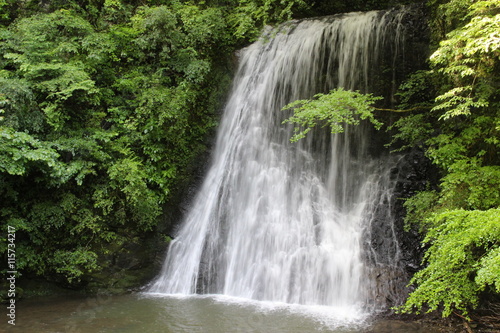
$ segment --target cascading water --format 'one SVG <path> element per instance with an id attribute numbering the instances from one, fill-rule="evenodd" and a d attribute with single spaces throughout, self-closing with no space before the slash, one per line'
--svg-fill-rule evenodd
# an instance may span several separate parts
<path id="1" fill-rule="evenodd" d="M 388 159 L 372 154 L 372 130 L 368 124 L 345 128 L 345 133 L 332 135 L 322 129 L 297 143 L 289 143 L 293 128 L 280 124 L 289 114 L 280 110 L 287 103 L 338 87 L 372 92 L 381 75 L 382 61 L 391 62 L 402 42 L 402 11 L 357 13 L 288 23 L 275 30 L 268 31 L 261 40 L 241 51 L 239 69 L 235 78 L 233 89 L 222 118 L 211 166 L 186 218 L 169 248 L 162 272 L 149 288 L 152 293 L 183 294 L 208 293 L 279 302 L 335 306 L 367 305 L 374 296 L 374 283 L 370 281 L 370 266 L 398 261 L 398 246 L 393 234 L 388 237 L 393 240 L 385 248 L 382 260 L 380 248 L 376 252 L 366 239 L 380 203 L 390 197 L 392 183 L 387 176 L 394 164 Z M 389 233 L 393 232 L 391 215 L 385 212 Z"/>

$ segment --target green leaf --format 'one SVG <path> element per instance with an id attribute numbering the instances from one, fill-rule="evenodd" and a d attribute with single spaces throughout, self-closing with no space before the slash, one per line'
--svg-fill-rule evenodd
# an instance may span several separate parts
<path id="1" fill-rule="evenodd" d="M 373 117 L 373 105 L 376 101 L 381 99 L 381 97 L 374 97 L 370 94 L 362 94 L 357 91 L 350 91 L 339 88 L 331 91 L 329 94 L 316 94 L 313 99 L 307 100 L 297 100 L 283 107 L 283 110 L 293 110 L 293 115 L 282 123 L 291 123 L 297 125 L 294 130 L 296 132 L 290 141 L 295 142 L 305 137 L 308 132 L 315 126 L 329 126 L 332 133 L 342 133 L 346 124 L 357 125 L 361 120 L 368 119 L 378 130 L 382 124 Z"/>

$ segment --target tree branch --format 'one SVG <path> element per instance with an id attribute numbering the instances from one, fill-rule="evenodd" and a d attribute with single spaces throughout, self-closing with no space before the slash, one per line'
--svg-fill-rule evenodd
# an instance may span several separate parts
<path id="1" fill-rule="evenodd" d="M 400 110 L 395 109 L 377 108 L 374 107 L 373 109 L 377 111 L 385 111 L 402 113 L 403 112 L 409 112 L 421 109 L 431 109 L 431 107 L 427 106 L 418 106 L 413 108 Z"/>

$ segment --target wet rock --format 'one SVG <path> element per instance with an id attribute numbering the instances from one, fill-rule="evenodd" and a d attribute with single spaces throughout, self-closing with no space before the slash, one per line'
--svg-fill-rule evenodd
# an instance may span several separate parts
<path id="1" fill-rule="evenodd" d="M 369 289 L 370 291 L 371 305 L 376 309 L 387 309 L 403 303 L 410 291 L 407 285 L 413 274 L 419 270 L 423 254 L 423 249 L 421 245 L 422 237 L 415 228 L 405 228 L 404 219 L 406 212 L 403 205 L 405 200 L 416 193 L 434 187 L 438 180 L 438 172 L 420 149 L 414 149 L 402 157 L 394 168 L 389 171 L 389 179 L 394 182 L 394 190 L 391 197 L 380 202 L 374 213 L 369 230 L 367 230 L 367 241 L 365 245 L 366 260 L 368 268 L 368 279 L 372 284 Z"/>

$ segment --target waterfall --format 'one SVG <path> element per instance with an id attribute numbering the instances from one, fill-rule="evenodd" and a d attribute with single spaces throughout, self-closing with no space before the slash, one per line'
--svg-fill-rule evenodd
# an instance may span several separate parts
<path id="1" fill-rule="evenodd" d="M 188 213 L 170 244 L 161 274 L 150 286 L 149 291 L 155 293 L 180 294 L 206 293 L 227 295 L 253 299 L 310 305 L 347 306 L 369 304 L 375 295 L 371 269 L 378 264 L 397 265 L 399 252 L 390 213 L 379 207 L 389 199 L 394 183 L 389 176 L 394 160 L 377 151 L 372 129 L 369 124 L 347 127 L 344 133 L 333 135 L 326 129 L 319 129 L 298 143 L 289 143 L 293 128 L 281 122 L 290 115 L 280 109 L 287 103 L 338 87 L 369 92 L 377 91 L 385 64 L 392 65 L 404 39 L 403 11 L 374 11 L 289 22 L 264 33 L 261 39 L 239 52 L 239 68 L 235 77 L 232 92 L 224 110 L 210 167 Z M 372 221 L 382 213 L 389 240 L 382 248 L 374 248 L 369 241 Z"/>

